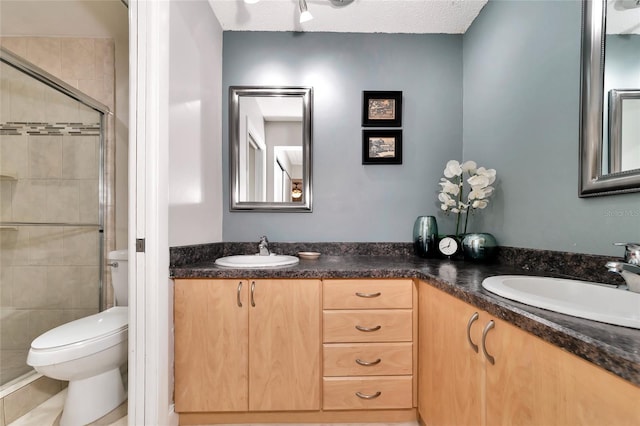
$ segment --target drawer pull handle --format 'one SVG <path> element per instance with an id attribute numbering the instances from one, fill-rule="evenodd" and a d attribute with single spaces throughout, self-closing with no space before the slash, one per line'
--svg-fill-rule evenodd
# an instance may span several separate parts
<path id="1" fill-rule="evenodd" d="M 362 399 L 369 400 L 374 399 L 380 396 L 381 396 L 381 392 L 379 391 L 372 395 L 370 395 L 364 394 L 360 392 L 356 392 L 355 395 Z"/>
<path id="2" fill-rule="evenodd" d="M 241 300 L 241 299 L 242 281 L 240 281 L 238 285 L 237 292 L 237 303 L 238 307 L 243 307 Z"/>
<path id="3" fill-rule="evenodd" d="M 381 360 L 379 357 L 377 360 L 370 362 L 364 361 L 360 359 L 356 359 L 355 362 L 360 365 L 363 366 L 373 366 L 378 364 L 382 361 Z"/>
<path id="4" fill-rule="evenodd" d="M 356 325 L 355 328 L 360 331 L 365 332 L 372 332 L 377 331 L 381 329 L 381 325 L 380 325 L 373 327 L 365 327 L 358 325 Z"/>
<path id="5" fill-rule="evenodd" d="M 483 331 L 482 338 L 482 349 L 485 356 L 490 363 L 490 364 L 494 365 L 495 363 L 495 359 L 493 356 L 489 354 L 486 348 L 486 338 L 489 331 L 493 328 L 494 328 L 495 324 L 493 320 L 490 320 L 485 327 Z"/>
<path id="6" fill-rule="evenodd" d="M 373 298 L 381 296 L 381 292 L 373 293 L 364 293 L 356 292 L 355 295 L 359 297 L 366 298 Z"/>
<path id="7" fill-rule="evenodd" d="M 473 350 L 477 353 L 478 353 L 478 345 L 477 345 L 472 341 L 470 333 L 472 324 L 479 318 L 479 316 L 478 312 L 475 312 L 470 318 L 467 325 L 467 338 L 468 342 Z"/>

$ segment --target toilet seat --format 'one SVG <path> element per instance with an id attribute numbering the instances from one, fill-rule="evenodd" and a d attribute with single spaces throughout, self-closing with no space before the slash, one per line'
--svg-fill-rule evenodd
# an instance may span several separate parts
<path id="1" fill-rule="evenodd" d="M 117 306 L 96 314 L 73 321 L 55 328 L 41 335 L 33 341 L 27 359 L 27 364 L 34 367 L 61 363 L 91 355 L 120 343 L 128 339 L 128 307 L 121 307 Z"/>

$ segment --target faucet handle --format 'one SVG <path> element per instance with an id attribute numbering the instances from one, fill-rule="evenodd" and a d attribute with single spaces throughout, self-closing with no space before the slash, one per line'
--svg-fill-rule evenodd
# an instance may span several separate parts
<path id="1" fill-rule="evenodd" d="M 264 242 L 268 243 L 268 241 L 267 236 L 263 236 L 259 238 L 260 242 Z"/>
<path id="2" fill-rule="evenodd" d="M 640 243 L 629 243 L 617 242 L 613 245 L 620 246 L 625 246 L 625 255 L 624 253 L 625 262 L 631 264 L 636 265 L 640 265 Z"/>

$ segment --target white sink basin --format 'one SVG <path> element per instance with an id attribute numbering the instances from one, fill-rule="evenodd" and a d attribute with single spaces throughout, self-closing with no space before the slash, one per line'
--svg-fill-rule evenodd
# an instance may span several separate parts
<path id="1" fill-rule="evenodd" d="M 297 264 L 299 262 L 299 258 L 293 256 L 283 255 L 272 255 L 268 256 L 250 255 L 234 255 L 216 259 L 215 264 L 223 267 L 244 268 L 268 268 L 289 266 Z"/>
<path id="2" fill-rule="evenodd" d="M 611 324 L 625 326 L 640 329 L 640 294 L 628 291 L 576 280 L 529 276 L 506 275 L 486 278 L 481 284 L 485 289 L 502 297 L 530 305 L 577 317 L 589 319 Z"/>

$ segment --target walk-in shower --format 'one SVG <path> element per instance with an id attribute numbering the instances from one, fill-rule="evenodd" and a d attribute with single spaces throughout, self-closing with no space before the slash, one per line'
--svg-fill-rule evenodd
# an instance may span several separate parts
<path id="1" fill-rule="evenodd" d="M 104 272 L 105 192 L 105 138 L 108 108 L 39 68 L 4 50 L 0 50 L 0 304 L 0 387 L 31 373 L 26 358 L 32 340 L 42 333 L 63 323 L 98 312 L 105 304 L 102 286 Z"/>

